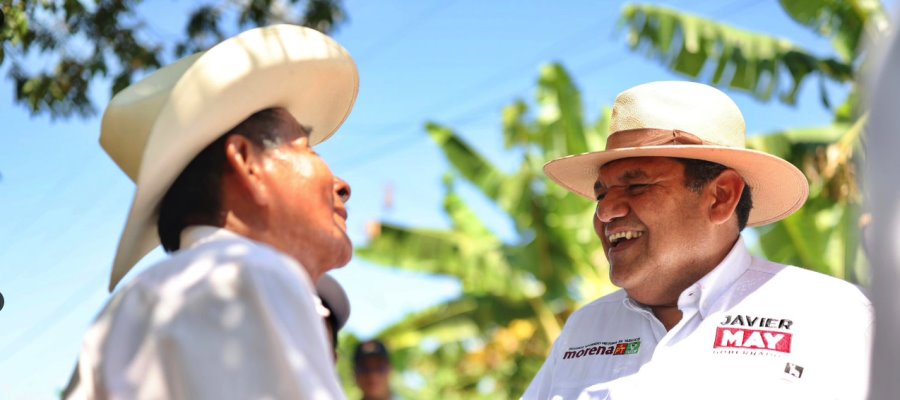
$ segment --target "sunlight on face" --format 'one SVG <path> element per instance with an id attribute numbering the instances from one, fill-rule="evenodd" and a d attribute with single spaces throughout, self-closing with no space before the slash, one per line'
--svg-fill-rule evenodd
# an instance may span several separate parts
<path id="1" fill-rule="evenodd" d="M 352 246 L 346 231 L 346 220 L 347 214 L 345 203 L 349 198 L 350 187 L 347 183 L 333 175 L 327 164 L 310 146 L 308 133 L 285 111 L 282 115 L 282 122 L 286 125 L 285 144 L 265 151 L 264 173 L 261 178 L 271 199 L 268 205 L 271 220 L 281 244 L 281 249 L 299 260 L 314 275 L 323 273 L 330 269 L 346 265 L 352 254 Z"/>
<path id="2" fill-rule="evenodd" d="M 610 278 L 613 283 L 627 290 L 636 291 L 649 290 L 658 282 L 677 277 L 692 261 L 695 245 L 702 237 L 703 228 L 710 222 L 704 218 L 698 195 L 685 187 L 684 166 L 673 159 L 657 157 L 623 159 L 606 164 L 601 168 L 595 187 L 597 206 L 594 222 L 595 231 L 600 238 L 610 265 Z"/>

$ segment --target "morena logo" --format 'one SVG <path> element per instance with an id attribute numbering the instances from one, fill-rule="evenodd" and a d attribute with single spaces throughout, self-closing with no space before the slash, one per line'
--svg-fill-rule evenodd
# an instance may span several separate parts
<path id="1" fill-rule="evenodd" d="M 578 349 L 571 349 L 563 354 L 563 360 L 570 359 L 577 359 L 585 356 L 606 355 L 623 355 L 638 354 L 640 347 L 640 339 L 633 339 L 629 342 L 625 342 L 607 346 L 601 345 L 595 346 L 591 345 Z"/>

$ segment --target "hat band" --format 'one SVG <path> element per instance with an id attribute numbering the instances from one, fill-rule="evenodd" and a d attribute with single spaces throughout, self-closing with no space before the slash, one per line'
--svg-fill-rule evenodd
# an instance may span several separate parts
<path id="1" fill-rule="evenodd" d="M 622 148 L 627 148 L 668 145 L 702 145 L 708 143 L 693 134 L 676 129 L 670 130 L 650 128 L 639 128 L 620 131 L 615 132 L 608 137 L 607 142 L 606 150 L 610 150 Z"/>

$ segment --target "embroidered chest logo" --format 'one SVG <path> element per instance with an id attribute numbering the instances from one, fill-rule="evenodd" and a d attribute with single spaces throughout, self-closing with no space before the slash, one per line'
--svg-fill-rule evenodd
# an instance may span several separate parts
<path id="1" fill-rule="evenodd" d="M 786 319 L 769 318 L 756 316 L 742 315 L 726 315 L 724 320 L 717 328 L 713 346 L 717 354 L 741 354 L 748 355 L 786 353 L 791 353 L 792 334 L 790 331 L 793 321 Z"/>
<path id="2" fill-rule="evenodd" d="M 576 347 L 570 347 L 563 355 L 563 360 L 572 359 L 576 359 L 588 356 L 592 356 L 613 355 L 613 356 L 624 355 L 637 354 L 640 349 L 641 342 L 640 338 L 632 338 L 630 339 L 622 339 L 615 341 L 603 341 Z"/>

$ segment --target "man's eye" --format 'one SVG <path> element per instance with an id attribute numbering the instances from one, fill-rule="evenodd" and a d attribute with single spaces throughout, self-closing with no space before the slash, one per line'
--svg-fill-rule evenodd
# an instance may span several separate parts
<path id="1" fill-rule="evenodd" d="M 632 192 L 639 191 L 645 189 L 650 185 L 646 184 L 632 184 L 628 186 L 628 190 Z"/>
<path id="2" fill-rule="evenodd" d="M 606 197 L 606 193 L 598 193 L 596 196 L 596 201 L 601 201 Z"/>

